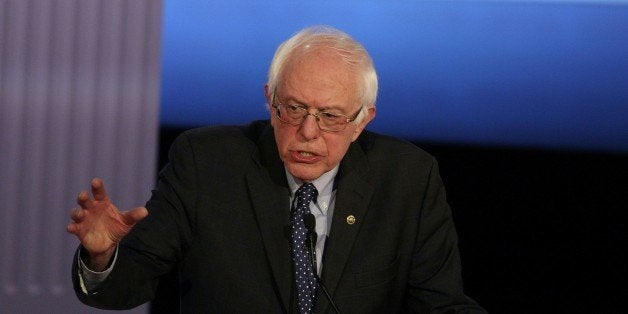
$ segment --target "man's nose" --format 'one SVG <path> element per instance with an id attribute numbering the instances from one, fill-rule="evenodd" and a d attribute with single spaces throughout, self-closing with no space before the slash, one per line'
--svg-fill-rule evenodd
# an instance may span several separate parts
<path id="1" fill-rule="evenodd" d="M 315 139 L 319 136 L 320 132 L 320 128 L 319 128 L 317 120 L 318 119 L 315 115 L 310 114 L 305 117 L 305 118 L 300 127 L 299 131 L 304 138 L 309 141 L 310 140 Z"/>

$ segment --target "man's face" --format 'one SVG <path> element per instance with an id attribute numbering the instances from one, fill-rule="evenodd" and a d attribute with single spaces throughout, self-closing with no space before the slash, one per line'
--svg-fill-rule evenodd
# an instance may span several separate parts
<path id="1" fill-rule="evenodd" d="M 332 110 L 352 118 L 362 105 L 358 100 L 358 75 L 348 67 L 337 53 L 326 48 L 319 48 L 304 56 L 292 58 L 285 66 L 278 83 L 274 99 L 275 103 L 306 106 L 310 113 L 315 113 L 319 110 Z M 375 116 L 375 108 L 365 109 L 366 117 L 358 124 L 352 122 L 347 124 L 344 130 L 333 133 L 321 131 L 314 116 L 307 116 L 301 125 L 295 126 L 284 123 L 276 117 L 274 108 L 270 107 L 271 118 L 280 157 L 288 170 L 293 176 L 304 181 L 312 181 L 333 168 L 342 160 L 351 142 L 355 141 L 366 125 Z M 270 98 L 271 91 L 266 86 L 266 95 L 269 105 L 274 100 Z"/>

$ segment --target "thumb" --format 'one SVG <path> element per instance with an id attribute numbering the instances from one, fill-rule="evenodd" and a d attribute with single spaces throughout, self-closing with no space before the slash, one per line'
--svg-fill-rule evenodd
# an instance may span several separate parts
<path id="1" fill-rule="evenodd" d="M 133 209 L 124 213 L 123 214 L 124 223 L 128 225 L 128 226 L 132 226 L 143 219 L 148 215 L 148 210 L 144 207 L 137 207 Z"/>

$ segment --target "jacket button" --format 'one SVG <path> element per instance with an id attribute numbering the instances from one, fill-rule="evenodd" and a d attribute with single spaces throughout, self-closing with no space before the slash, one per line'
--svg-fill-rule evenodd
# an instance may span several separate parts
<path id="1" fill-rule="evenodd" d="M 348 216 L 347 216 L 346 220 L 347 224 L 351 225 L 355 224 L 356 220 L 356 219 L 354 215 L 350 215 Z"/>

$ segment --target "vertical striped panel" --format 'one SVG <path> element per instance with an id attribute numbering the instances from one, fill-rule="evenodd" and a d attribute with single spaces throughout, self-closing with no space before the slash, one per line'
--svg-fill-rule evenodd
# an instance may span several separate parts
<path id="1" fill-rule="evenodd" d="M 143 205 L 148 197 L 155 178 L 158 114 L 161 16 L 162 0 L 0 0 L 0 253 L 0 310 L 11 312 L 40 312 L 91 313 L 97 311 L 79 304 L 72 290 L 69 271 L 77 240 L 65 232 L 69 212 L 75 205 L 74 201 L 78 191 L 88 189 L 91 178 L 97 176 L 103 178 L 111 196 L 122 209 Z M 145 312 L 145 307 L 135 311 Z"/>

